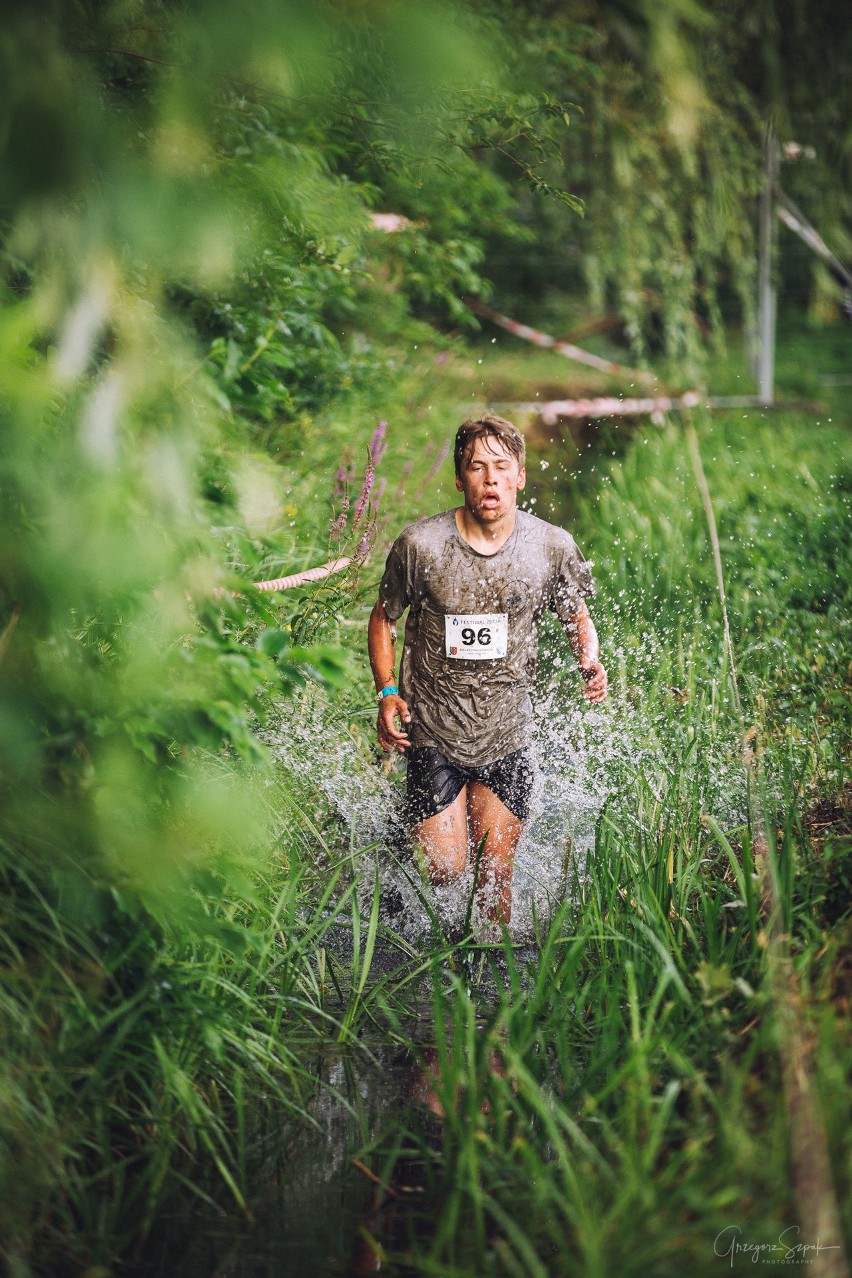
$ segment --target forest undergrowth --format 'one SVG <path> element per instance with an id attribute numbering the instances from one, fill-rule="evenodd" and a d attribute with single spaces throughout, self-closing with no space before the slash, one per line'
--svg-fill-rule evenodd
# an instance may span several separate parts
<path id="1" fill-rule="evenodd" d="M 73 4 L 9 5 L 0 52 L 0 1253 L 12 1278 L 304 1274 L 697 1274 L 767 1261 L 840 1272 L 849 1212 L 848 349 L 840 275 L 780 226 L 778 408 L 558 424 L 519 406 L 573 394 L 631 395 L 637 383 L 738 395 L 753 388 L 737 331 L 753 324 L 760 191 L 774 155 L 782 188 L 836 253 L 848 256 L 849 154 L 842 122 L 850 30 L 829 5 L 805 18 L 796 3 L 443 0 L 435 4 L 102 0 Z M 403 525 L 458 501 L 448 452 L 459 420 L 488 404 L 518 418 L 530 443 L 526 508 L 570 527 L 595 569 L 594 611 L 612 684 L 605 706 L 587 707 L 559 630 L 543 626 L 536 731 L 540 778 L 515 873 L 514 932 L 496 947 L 478 946 L 469 879 L 450 893 L 427 889 L 392 818 L 403 774 L 378 757 L 364 631 L 387 547 Z M 484 302 L 623 366 L 582 370 L 476 318 Z M 335 571 L 291 590 L 254 588 L 334 561 Z"/>
<path id="2" fill-rule="evenodd" d="M 282 605 L 335 653 L 347 686 L 262 702 L 267 753 L 250 765 L 253 818 L 272 833 L 266 854 L 193 879 L 190 928 L 180 910 L 149 913 L 112 881 L 81 883 L 73 865 L 53 876 L 49 892 L 33 870 L 4 854 L 3 1223 L 10 1273 L 217 1273 L 223 1233 L 245 1238 L 227 1272 L 253 1274 L 252 1230 L 269 1214 L 269 1177 L 280 1194 L 299 1180 L 303 1133 L 322 1131 L 323 1106 L 340 1106 L 333 1142 L 319 1145 L 359 1207 L 316 1236 L 315 1273 L 368 1272 L 378 1256 L 387 1272 L 460 1275 L 651 1274 L 745 1272 L 754 1248 L 803 1263 L 817 1238 L 799 1214 L 790 1174 L 789 1117 L 780 1083 L 778 1008 L 766 975 L 766 926 L 753 857 L 757 837 L 767 836 L 783 931 L 801 989 L 835 1186 L 849 1227 L 849 894 L 847 445 L 843 409 L 830 403 L 818 414 L 756 410 L 699 417 L 695 424 L 718 527 L 742 711 L 736 712 L 705 518 L 681 422 L 610 425 L 596 438 L 531 436 L 527 504 L 568 524 L 593 561 L 599 596 L 593 605 L 612 679 L 605 709 L 583 708 L 554 631 L 545 631 L 541 664 L 542 737 L 553 793 L 591 816 L 590 840 L 534 849 L 528 873 L 545 881 L 544 897 L 533 894 L 523 933 L 491 949 L 448 935 L 441 912 L 382 824 L 400 778 L 386 776 L 371 743 L 372 698 L 361 633 L 381 562 L 382 540 L 417 513 L 452 503 L 451 464 L 442 453 L 459 387 L 450 379 L 445 397 L 398 429 L 389 410 L 382 531 L 353 596 L 326 584 Z M 321 544 L 334 462 L 294 484 L 303 519 Z M 394 1053 L 395 1104 L 364 1106 L 363 1072 Z M 231 761 L 212 755 L 198 784 L 225 824 Z M 750 810 L 742 756 L 744 729 L 761 757 L 759 800 Z M 387 891 L 403 879 L 423 921 L 417 928 L 388 908 Z M 278 1222 L 276 1248 L 287 1264 L 287 1224 Z M 409 380 L 395 410 L 409 413 L 415 382 Z M 431 482 L 417 475 L 438 460 Z"/>

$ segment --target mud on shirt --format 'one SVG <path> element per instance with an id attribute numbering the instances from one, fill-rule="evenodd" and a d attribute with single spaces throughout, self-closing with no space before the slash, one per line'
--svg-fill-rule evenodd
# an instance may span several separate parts
<path id="1" fill-rule="evenodd" d="M 408 607 L 399 686 L 413 716 L 412 745 L 436 747 L 452 760 L 466 766 L 482 766 L 527 745 L 532 711 L 529 693 L 535 677 L 539 618 L 549 609 L 567 623 L 594 589 L 590 570 L 569 532 L 518 509 L 515 527 L 507 542 L 493 555 L 481 555 L 460 536 L 452 509 L 405 528 L 390 549 L 379 593 L 389 620 L 396 621 Z"/>

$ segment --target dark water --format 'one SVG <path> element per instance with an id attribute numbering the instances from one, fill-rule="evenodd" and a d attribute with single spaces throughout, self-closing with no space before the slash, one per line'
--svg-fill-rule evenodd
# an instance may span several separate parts
<path id="1" fill-rule="evenodd" d="M 244 1220 L 225 1200 L 219 1212 L 207 1206 L 189 1207 L 186 1201 L 175 1203 L 175 1216 L 164 1215 L 135 1272 L 148 1278 L 263 1278 L 267 1275 L 305 1275 L 316 1278 L 377 1272 L 372 1264 L 373 1253 L 359 1231 L 387 1233 L 387 1222 L 381 1219 L 385 1199 L 369 1174 L 377 1161 L 372 1150 L 392 1128 L 397 1130 L 403 1114 L 414 1127 L 429 1111 L 413 1097 L 416 1062 L 409 1050 L 376 1042 L 348 1048 L 325 1045 L 302 1056 L 313 1078 L 312 1090 L 300 1099 L 309 1119 L 296 1119 L 260 1096 L 254 1101 L 247 1164 L 248 1197 L 252 1220 Z M 413 1164 L 408 1173 L 416 1182 L 418 1171 Z"/>
<path id="2" fill-rule="evenodd" d="M 245 1176 L 250 1220 L 243 1216 L 220 1186 L 215 1192 L 216 1206 L 181 1196 L 161 1218 L 142 1255 L 125 1271 L 138 1278 L 338 1278 L 379 1272 L 405 1278 L 419 1272 L 410 1257 L 427 1249 L 439 1200 L 443 1124 L 435 1087 L 438 1067 L 430 990 L 432 980 L 454 979 L 469 987 L 481 1004 L 483 1023 L 498 990 L 507 980 L 505 959 L 497 950 L 454 950 L 415 987 L 409 987 L 405 1017 L 371 1025 L 352 1043 L 329 1042 L 330 1026 L 317 1025 L 317 1039 L 287 1042 L 305 1072 L 300 1095 L 292 1095 L 303 1114 L 297 1115 L 265 1096 L 249 1099 L 250 1128 L 246 1134 Z M 373 967 L 374 980 L 399 968 L 399 951 L 379 942 Z M 525 967 L 538 955 L 533 946 L 514 949 L 514 966 L 526 984 Z M 338 960 L 346 959 L 345 937 L 338 938 Z"/>
<path id="3" fill-rule="evenodd" d="M 468 960 L 458 951 L 416 989 L 410 989 L 405 1021 L 370 1026 L 356 1041 L 341 1045 L 328 1039 L 329 1027 L 317 1025 L 318 1038 L 287 1042 L 306 1072 L 300 1095 L 292 1098 L 303 1112 L 298 1116 L 268 1097 L 256 1096 L 249 1101 L 250 1129 L 246 1135 L 245 1177 L 250 1219 L 245 1218 L 220 1186 L 215 1192 L 216 1206 L 181 1196 L 161 1218 L 143 1253 L 126 1271 L 137 1278 L 334 1278 L 380 1272 L 404 1277 L 420 1271 L 407 1262 L 413 1252 L 427 1248 L 436 1204 L 434 1187 L 442 1142 L 440 1106 L 432 1086 L 437 1067 L 429 981 L 454 974 L 475 987 L 486 1005 L 502 979 L 498 958 Z M 378 944 L 374 964 L 374 979 L 399 966 L 399 952 Z"/>

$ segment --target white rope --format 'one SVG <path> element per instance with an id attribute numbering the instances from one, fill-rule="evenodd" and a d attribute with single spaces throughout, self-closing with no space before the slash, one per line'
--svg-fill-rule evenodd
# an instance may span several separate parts
<path id="1" fill-rule="evenodd" d="M 253 583 L 255 588 L 263 592 L 273 592 L 285 590 L 323 579 L 348 567 L 352 562 L 351 557 L 342 557 L 317 567 L 276 579 Z"/>

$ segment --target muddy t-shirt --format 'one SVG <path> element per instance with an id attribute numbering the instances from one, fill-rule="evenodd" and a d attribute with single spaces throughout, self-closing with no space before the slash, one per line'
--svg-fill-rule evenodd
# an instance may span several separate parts
<path id="1" fill-rule="evenodd" d="M 590 570 L 569 532 L 518 509 L 515 527 L 507 542 L 492 556 L 479 554 L 458 533 L 453 510 L 425 519 L 404 529 L 390 550 L 379 593 L 389 620 L 396 621 L 408 607 L 399 687 L 412 713 L 411 741 L 414 746 L 433 746 L 462 766 L 478 766 L 508 755 L 528 742 L 532 711 L 529 693 L 535 677 L 538 621 L 546 609 L 555 612 L 564 623 L 570 621 L 585 598 L 594 593 Z"/>

